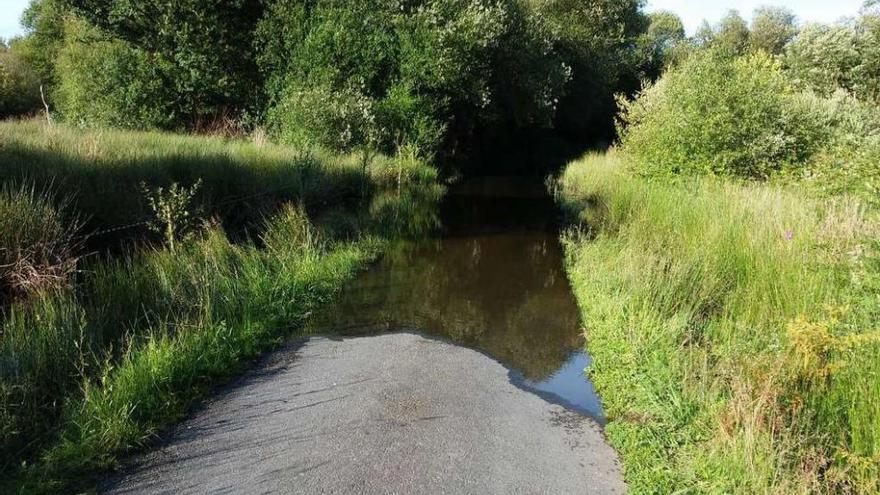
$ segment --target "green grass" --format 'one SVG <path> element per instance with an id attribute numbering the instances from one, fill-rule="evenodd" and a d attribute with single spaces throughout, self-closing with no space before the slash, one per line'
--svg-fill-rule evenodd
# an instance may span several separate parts
<path id="1" fill-rule="evenodd" d="M 317 149 L 304 150 L 264 143 L 257 139 L 247 140 L 153 132 L 83 129 L 62 125 L 50 126 L 38 120 L 0 122 L 0 183 L 31 184 L 41 191 L 48 189 L 61 192 L 70 203 L 69 212 L 76 213 L 84 220 L 86 233 L 138 222 L 149 217 L 150 211 L 141 189 L 142 183 L 150 187 L 168 186 L 173 183 L 189 186 L 201 179 L 202 185 L 196 203 L 206 217 L 215 217 L 231 235 L 259 224 L 261 219 L 290 200 L 303 204 L 311 210 L 374 191 L 385 179 L 392 181 L 393 171 L 406 161 L 374 154 L 365 168 L 362 154 L 334 154 Z M 146 229 L 142 227 L 115 233 L 108 237 L 142 236 Z M 431 175 L 429 168 L 423 165 L 417 168 L 423 174 Z"/>
<path id="2" fill-rule="evenodd" d="M 589 156 L 570 165 L 558 185 L 558 199 L 581 226 L 565 236 L 568 270 L 583 313 L 589 349 L 595 361 L 589 372 L 609 414 L 608 437 L 623 457 L 626 479 L 634 493 L 873 493 L 880 489 L 880 303 L 880 260 L 877 253 L 877 215 L 848 198 L 815 199 L 797 189 L 735 183 L 708 178 L 669 182 L 630 177 L 613 154 Z"/>
<path id="3" fill-rule="evenodd" d="M 144 241 L 146 230 L 125 234 L 125 246 L 79 262 L 77 274 L 67 281 L 0 303 L 0 476 L 1 492 L 54 493 L 89 488 L 93 475 L 114 466 L 121 455 L 147 444 L 162 428 L 179 419 L 219 381 L 237 374 L 255 357 L 302 331 L 306 320 L 329 300 L 355 272 L 381 253 L 387 236 L 435 226 L 435 205 L 442 192 L 433 169 L 408 157 L 375 157 L 367 166 L 357 157 L 308 157 L 288 148 L 217 139 L 146 133 L 82 131 L 62 127 L 46 128 L 35 122 L 0 123 L 0 132 L 13 136 L 0 147 L 0 156 L 31 156 L 31 173 L 26 173 L 24 158 L 0 174 L 0 180 L 11 192 L 46 187 L 76 196 L 67 206 L 50 194 L 15 203 L 32 214 L 44 206 L 59 218 L 91 215 L 93 228 L 113 222 L 113 215 L 128 216 L 142 207 L 134 189 L 146 176 L 168 181 L 203 180 L 202 210 L 221 221 L 207 223 L 172 251 Z M 244 193 L 268 186 L 289 189 L 253 204 L 237 200 Z M 89 162 L 87 141 L 98 139 L 100 160 Z M 211 206 L 236 200 L 228 214 Z M 231 216 L 255 205 L 247 218 Z M 225 219 L 238 234 L 230 235 Z"/>

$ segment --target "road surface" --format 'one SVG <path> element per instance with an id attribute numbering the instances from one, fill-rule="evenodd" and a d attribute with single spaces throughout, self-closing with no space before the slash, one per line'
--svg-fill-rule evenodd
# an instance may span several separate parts
<path id="1" fill-rule="evenodd" d="M 350 339 L 314 338 L 292 344 L 270 356 L 244 378 L 220 391 L 211 401 L 164 437 L 153 451 L 131 460 L 122 474 L 102 482 L 99 491 L 116 494 L 255 493 L 560 493 L 621 493 L 625 491 L 614 450 L 607 445 L 599 428 L 592 420 L 548 402 L 510 382 L 508 369 L 484 354 L 439 340 L 412 334 L 393 334 Z"/>

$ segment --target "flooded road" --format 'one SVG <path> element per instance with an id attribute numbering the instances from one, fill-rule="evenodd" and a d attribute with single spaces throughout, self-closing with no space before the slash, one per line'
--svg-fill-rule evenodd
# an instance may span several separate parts
<path id="1" fill-rule="evenodd" d="M 510 368 L 511 382 L 548 400 L 603 422 L 601 405 L 584 373 L 590 357 L 585 353 L 579 312 L 564 271 L 562 248 L 559 242 L 558 213 L 540 178 L 497 178 L 472 179 L 451 189 L 441 206 L 439 230 L 420 240 L 398 241 L 382 261 L 360 276 L 311 327 L 313 333 L 334 333 L 348 336 L 367 335 L 401 331 L 417 331 L 484 352 Z"/>
<path id="2" fill-rule="evenodd" d="M 293 342 L 266 357 L 243 378 L 218 391 L 210 402 L 166 435 L 153 451 L 133 459 L 119 475 L 104 480 L 97 490 L 113 494 L 286 493 L 559 493 L 618 494 L 626 492 L 616 453 L 606 442 L 600 426 L 603 411 L 583 371 L 590 360 L 583 350 L 578 310 L 565 277 L 553 205 L 540 183 L 490 178 L 454 188 L 441 206 L 442 229 L 418 241 L 398 242 L 385 258 L 361 276 L 312 323 L 311 331 L 323 334 Z"/>

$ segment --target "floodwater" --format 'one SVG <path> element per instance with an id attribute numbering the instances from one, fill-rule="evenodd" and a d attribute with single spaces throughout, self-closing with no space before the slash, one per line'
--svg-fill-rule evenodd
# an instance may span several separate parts
<path id="1" fill-rule="evenodd" d="M 548 400 L 603 422 L 602 406 L 583 370 L 589 365 L 589 357 L 585 352 L 579 312 L 564 270 L 555 206 L 540 179 L 495 177 L 469 180 L 451 188 L 440 207 L 440 228 L 418 240 L 397 241 L 383 259 L 353 282 L 318 320 L 311 323 L 312 330 L 353 336 L 393 332 L 416 332 L 440 338 L 484 352 L 509 367 L 511 382 Z"/>

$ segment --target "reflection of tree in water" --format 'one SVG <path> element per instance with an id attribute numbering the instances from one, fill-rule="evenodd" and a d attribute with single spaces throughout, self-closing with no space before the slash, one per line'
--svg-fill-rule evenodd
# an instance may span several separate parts
<path id="1" fill-rule="evenodd" d="M 366 273 L 335 302 L 327 317 L 315 323 L 315 327 L 353 333 L 411 329 L 449 338 L 464 345 L 483 350 L 504 363 L 520 370 L 530 379 L 539 380 L 548 377 L 565 363 L 571 352 L 580 346 L 579 314 L 563 272 L 560 247 L 551 234 L 527 232 L 451 237 L 441 240 L 399 243 L 376 268 Z"/>

